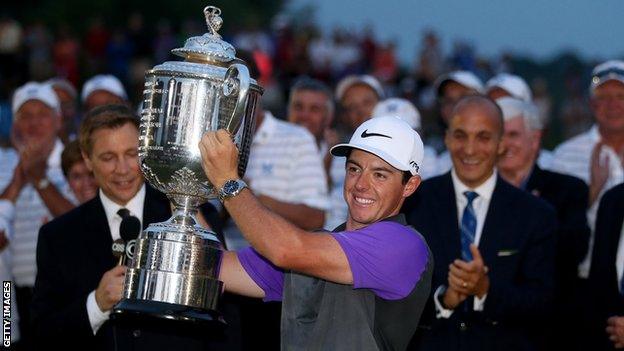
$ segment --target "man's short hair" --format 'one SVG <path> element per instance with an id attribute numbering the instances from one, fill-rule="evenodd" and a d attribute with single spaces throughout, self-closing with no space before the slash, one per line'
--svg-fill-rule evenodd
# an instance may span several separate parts
<path id="1" fill-rule="evenodd" d="M 502 136 L 504 132 L 504 125 L 503 112 L 501 108 L 495 101 L 490 98 L 486 96 L 480 95 L 470 95 L 461 98 L 454 107 L 453 110 L 452 116 L 455 116 L 458 111 L 472 105 L 489 105 L 494 112 L 495 117 L 499 123 L 500 128 L 499 131 L 500 136 Z"/>
<path id="2" fill-rule="evenodd" d="M 300 91 L 308 91 L 317 92 L 321 93 L 325 95 L 327 99 L 327 108 L 329 113 L 332 114 L 334 111 L 334 107 L 333 94 L 329 87 L 321 81 L 305 76 L 297 79 L 295 83 L 292 86 L 290 90 L 289 102 L 288 103 L 290 107 L 294 93 Z"/>
<path id="3" fill-rule="evenodd" d="M 80 146 L 78 140 L 73 140 L 66 145 L 61 155 L 61 165 L 64 176 L 67 178 L 70 170 L 76 164 L 83 161 L 81 153 Z"/>
<path id="4" fill-rule="evenodd" d="M 539 116 L 538 108 L 533 103 L 524 101 L 511 97 L 503 97 L 496 100 L 497 105 L 501 108 L 504 120 L 507 121 L 513 118 L 522 117 L 524 121 L 525 127 L 529 130 L 543 130 L 543 124 Z"/>
<path id="5" fill-rule="evenodd" d="M 139 121 L 130 108 L 124 105 L 105 105 L 94 108 L 88 112 L 81 123 L 79 135 L 80 149 L 88 155 L 90 154 L 92 150 L 93 142 L 91 138 L 94 132 L 100 129 L 117 129 L 127 124 L 131 124 L 139 130 Z"/>

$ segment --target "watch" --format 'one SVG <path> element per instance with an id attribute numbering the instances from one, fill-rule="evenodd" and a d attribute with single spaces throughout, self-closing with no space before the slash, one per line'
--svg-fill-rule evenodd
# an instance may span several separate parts
<path id="1" fill-rule="evenodd" d="M 239 194 L 244 188 L 248 187 L 246 183 L 240 179 L 235 180 L 229 180 L 225 182 L 223 186 L 219 191 L 219 200 L 222 202 L 227 198 L 233 197 Z"/>
<path id="2" fill-rule="evenodd" d="M 36 189 L 42 190 L 46 188 L 50 185 L 50 181 L 45 177 L 37 181 L 34 185 Z"/>

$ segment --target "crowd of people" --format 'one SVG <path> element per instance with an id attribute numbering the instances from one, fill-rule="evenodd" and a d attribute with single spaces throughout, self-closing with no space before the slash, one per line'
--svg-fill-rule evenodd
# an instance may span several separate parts
<path id="1" fill-rule="evenodd" d="M 171 58 L 168 51 L 179 44 L 169 26 L 158 26 L 158 40 L 149 45 L 139 16 L 132 16 L 126 31 L 108 33 L 103 23 L 94 22 L 83 45 L 61 30 L 53 42 L 42 26 L 29 28 L 23 36 L 18 23 L 4 19 L 0 31 L 3 44 L 2 85 L 11 100 L 6 145 L 0 148 L 0 275 L 13 283 L 12 339 L 17 350 L 37 350 L 56 338 L 83 348 L 111 349 L 122 344 L 129 349 L 277 349 L 289 349 L 538 350 L 607 350 L 624 347 L 624 76 L 624 60 L 611 60 L 596 65 L 591 72 L 585 105 L 574 109 L 588 111 L 594 121 L 576 120 L 569 126 L 578 132 L 550 151 L 542 145 L 552 119 L 550 102 L 541 85 L 514 74 L 509 64 L 483 65 L 463 46 L 446 61 L 434 33 L 426 33 L 415 72 L 401 73 L 391 44 L 379 45 L 368 31 L 358 38 L 337 30 L 329 39 L 308 28 L 297 32 L 291 26 L 276 22 L 273 35 L 257 30 L 233 34 L 232 41 L 254 78 L 267 90 L 255 110 L 256 123 L 245 179 L 237 179 L 236 148 L 226 133 L 208 132 L 199 143 L 205 172 L 212 184 L 223 191 L 221 199 L 202 206 L 200 221 L 218 234 L 226 249 L 220 271 L 226 292 L 272 302 L 227 298 L 224 309 L 231 326 L 218 337 L 205 331 L 157 324 L 115 325 L 109 311 L 120 300 L 126 267 L 117 265 L 110 249 L 126 216 L 135 216 L 144 228 L 150 223 L 165 220 L 172 212 L 166 197 L 145 183 L 138 160 L 139 133 L 136 98 L 145 68 Z M 54 61 L 39 43 L 30 47 L 24 77 L 5 65 L 24 59 L 21 47 L 44 39 L 54 44 Z M 57 50 L 65 60 L 78 60 L 83 52 L 92 65 L 81 71 L 79 62 L 56 61 Z M 83 72 L 102 72 L 81 80 Z"/>

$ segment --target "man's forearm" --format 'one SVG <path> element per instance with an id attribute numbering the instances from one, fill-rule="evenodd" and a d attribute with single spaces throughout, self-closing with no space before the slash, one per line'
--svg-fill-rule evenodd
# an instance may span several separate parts
<path id="1" fill-rule="evenodd" d="M 234 197 L 225 200 L 224 205 L 236 223 L 246 240 L 262 255 L 278 266 L 283 259 L 285 254 L 301 246 L 301 237 L 305 232 L 265 207 L 248 189 L 244 189 L 241 193 Z"/>
<path id="2" fill-rule="evenodd" d="M 13 178 L 6 188 L 3 191 L 0 195 L 0 199 L 10 200 L 14 204 L 18 198 L 22 188 L 22 185 L 14 178 Z"/>
<path id="3" fill-rule="evenodd" d="M 262 204 L 297 226 L 305 230 L 314 230 L 322 228 L 324 221 L 324 212 L 321 210 L 313 208 L 303 204 L 293 204 L 280 201 L 268 196 L 260 195 L 258 199 Z"/>
<path id="4" fill-rule="evenodd" d="M 57 189 L 54 185 L 51 184 L 46 187 L 42 189 L 37 189 L 37 192 L 52 215 L 55 217 L 59 216 L 69 211 L 75 207 L 72 203 L 65 198 Z"/>

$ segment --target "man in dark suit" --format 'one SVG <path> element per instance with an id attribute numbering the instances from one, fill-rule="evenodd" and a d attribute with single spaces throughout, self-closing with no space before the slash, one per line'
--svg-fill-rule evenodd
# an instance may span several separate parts
<path id="1" fill-rule="evenodd" d="M 550 306 L 553 293 L 554 250 L 556 221 L 554 211 L 550 205 L 512 186 L 500 178 L 495 171 L 495 163 L 502 150 L 503 121 L 500 109 L 492 100 L 477 95 L 462 99 L 456 106 L 445 137 L 445 141 L 453 162 L 453 170 L 425 182 L 404 208 L 409 221 L 427 240 L 435 257 L 435 264 L 431 296 L 412 344 L 417 350 L 532 350 L 536 348 L 532 328 L 545 314 Z"/>
<path id="2" fill-rule="evenodd" d="M 532 103 L 509 97 L 504 97 L 496 100 L 503 113 L 504 123 L 503 153 L 497 164 L 501 177 L 513 185 L 543 199 L 556 209 L 558 224 L 555 269 L 555 294 L 552 327 L 544 330 L 549 344 L 549 348 L 562 347 L 572 348 L 576 342 L 576 338 L 570 336 L 570 328 L 580 323 L 579 305 L 583 305 L 583 290 L 579 289 L 581 283 L 578 278 L 578 267 L 587 252 L 590 230 L 587 223 L 588 187 L 581 179 L 542 169 L 536 164 L 540 149 L 543 125 L 537 113 L 537 109 Z"/>
<path id="3" fill-rule="evenodd" d="M 118 264 L 111 251 L 113 240 L 120 237 L 119 226 L 125 211 L 139 219 L 144 229 L 150 223 L 164 221 L 171 215 L 170 204 L 165 195 L 145 185 L 138 163 L 138 121 L 126 106 L 108 105 L 90 111 L 83 122 L 80 133 L 81 148 L 87 167 L 92 171 L 100 189 L 98 196 L 83 205 L 45 225 L 40 231 L 37 253 L 38 274 L 36 280 L 33 307 L 34 320 L 41 345 L 54 341 L 82 349 L 166 349 L 173 346 L 188 348 L 203 349 L 204 338 L 196 336 L 192 327 L 181 328 L 174 323 L 166 324 L 145 320 L 136 325 L 119 324 L 109 319 L 110 310 L 120 300 L 126 267 Z M 170 328 L 171 332 L 162 332 L 165 327 Z"/>
<path id="4" fill-rule="evenodd" d="M 582 348 L 594 350 L 611 350 L 617 348 L 624 348 L 624 286 L 622 282 L 624 267 L 624 243 L 622 239 L 624 224 L 624 184 L 619 184 L 604 194 L 599 205 L 595 231 L 595 240 L 593 248 L 593 258 L 589 278 L 591 293 L 586 303 L 591 306 L 591 315 L 585 321 Z"/>

